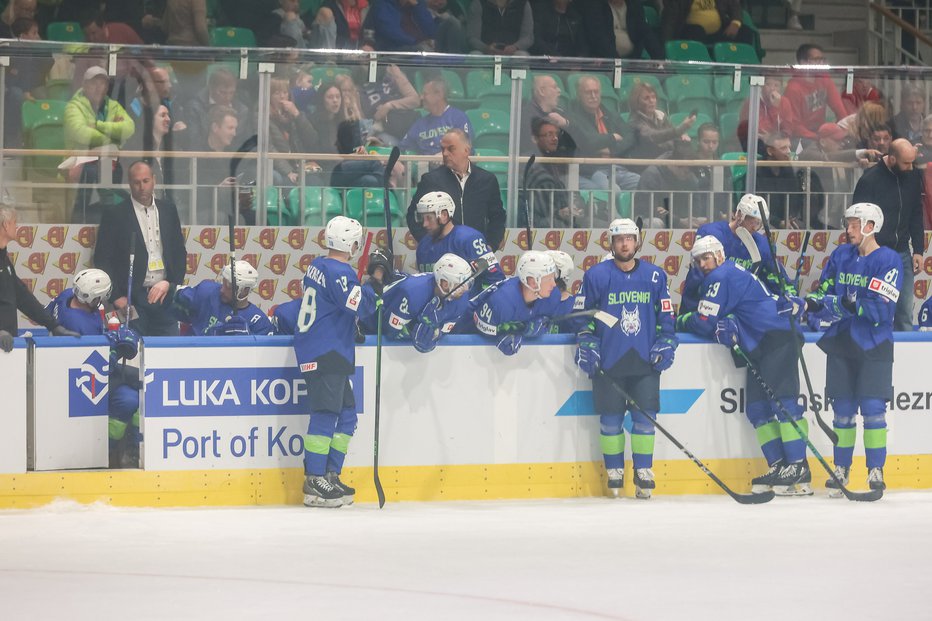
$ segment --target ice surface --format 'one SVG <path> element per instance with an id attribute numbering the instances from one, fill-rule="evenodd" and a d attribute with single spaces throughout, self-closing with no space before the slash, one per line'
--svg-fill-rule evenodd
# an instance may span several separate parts
<path id="1" fill-rule="evenodd" d="M 0 618 L 5 620 L 70 619 L 273 619 L 280 615 L 311 620 L 350 619 L 538 619 L 704 620 L 927 619 L 932 552 L 932 493 L 892 492 L 875 504 L 824 498 L 779 499 L 762 506 L 740 506 L 726 497 L 661 497 L 649 501 L 593 499 L 389 504 L 381 511 L 373 504 L 333 510 L 298 508 L 127 509 L 59 502 L 39 510 L 0 512 Z"/>

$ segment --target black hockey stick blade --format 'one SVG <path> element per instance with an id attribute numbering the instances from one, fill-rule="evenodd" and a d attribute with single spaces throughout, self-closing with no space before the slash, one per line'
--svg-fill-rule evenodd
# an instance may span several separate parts
<path id="1" fill-rule="evenodd" d="M 234 316 L 237 311 L 238 302 L 236 276 L 236 258 L 235 235 L 235 216 L 231 213 L 228 218 L 228 226 L 230 254 L 231 284 L 232 296 L 231 305 Z"/>
<path id="2" fill-rule="evenodd" d="M 530 202 L 528 196 L 528 180 L 530 171 L 536 160 L 536 155 L 532 154 L 529 158 L 525 166 L 522 188 L 523 197 L 522 197 L 526 220 L 526 229 L 528 250 L 532 249 L 533 242 L 532 235 L 530 211 Z"/>
<path id="3" fill-rule="evenodd" d="M 383 176 L 383 208 L 385 221 L 387 249 L 392 265 L 394 265 L 393 239 L 392 232 L 392 218 L 390 196 L 390 184 L 392 172 L 401 155 L 400 149 L 395 145 L 390 153 Z"/>

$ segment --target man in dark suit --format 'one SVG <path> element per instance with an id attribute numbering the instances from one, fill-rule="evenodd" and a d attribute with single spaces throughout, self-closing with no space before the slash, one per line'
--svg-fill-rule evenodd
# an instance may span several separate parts
<path id="1" fill-rule="evenodd" d="M 185 243 L 176 207 L 169 200 L 154 201 L 155 182 L 151 167 L 146 162 L 138 161 L 129 168 L 130 201 L 117 204 L 104 212 L 99 229 L 94 258 L 95 266 L 109 274 L 113 285 L 111 300 L 116 308 L 125 309 L 127 302 L 130 244 L 131 237 L 136 237 L 132 300 L 139 317 L 131 322 L 131 327 L 146 336 L 178 335 L 178 324 L 167 311 L 171 300 L 171 288 L 182 284 L 186 271 L 186 256 Z"/>
<path id="2" fill-rule="evenodd" d="M 424 175 L 421 179 L 407 212 L 407 224 L 413 236 L 419 241 L 425 234 L 425 230 L 417 218 L 417 203 L 427 192 L 442 191 L 450 195 L 456 204 L 453 220 L 456 224 L 464 224 L 481 232 L 493 250 L 498 250 L 504 238 L 506 215 L 503 205 L 498 180 L 493 174 L 471 163 L 469 157 L 472 146 L 467 134 L 460 129 L 450 129 L 441 140 L 442 166 Z"/>

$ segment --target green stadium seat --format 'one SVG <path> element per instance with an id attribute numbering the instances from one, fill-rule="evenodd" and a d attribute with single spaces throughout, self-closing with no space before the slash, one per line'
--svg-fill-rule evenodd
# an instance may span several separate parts
<path id="1" fill-rule="evenodd" d="M 23 128 L 26 132 L 30 131 L 36 127 L 47 124 L 60 125 L 63 123 L 64 110 L 66 103 L 60 100 L 40 100 L 30 101 L 28 100 L 23 102 L 21 111 Z"/>
<path id="2" fill-rule="evenodd" d="M 214 47 L 224 47 L 251 48 L 256 47 L 256 39 L 253 31 L 247 28 L 221 27 L 210 29 L 210 44 Z"/>
<path id="3" fill-rule="evenodd" d="M 713 93 L 711 77 L 703 74 L 688 73 L 672 76 L 665 82 L 665 88 L 669 99 L 670 109 L 679 112 L 689 112 L 694 110 L 712 117 L 716 116 L 716 101 Z"/>
<path id="4" fill-rule="evenodd" d="M 499 110 L 486 110 L 474 109 L 465 111 L 473 129 L 472 141 L 474 149 L 478 150 L 485 149 L 493 149 L 503 152 L 508 152 L 510 117 L 507 112 Z"/>
<path id="5" fill-rule="evenodd" d="M 746 65 L 756 65 L 761 63 L 753 46 L 741 43 L 725 42 L 718 42 L 713 48 L 713 57 L 716 62 Z"/>
<path id="6" fill-rule="evenodd" d="M 736 112 L 727 112 L 719 115 L 719 121 L 721 140 L 721 146 L 726 147 L 734 147 L 739 145 L 737 134 L 737 129 L 739 122 L 740 114 Z"/>
<path id="7" fill-rule="evenodd" d="M 650 28 L 654 30 L 659 30 L 661 25 L 661 20 L 659 12 L 653 6 L 645 5 L 644 7 L 645 21 Z"/>
<path id="8" fill-rule="evenodd" d="M 665 47 L 667 60 L 674 61 L 700 61 L 711 62 L 711 58 L 705 45 L 701 42 L 688 40 L 672 40 L 666 42 Z"/>
<path id="9" fill-rule="evenodd" d="M 499 162 L 477 161 L 476 163 L 482 168 L 494 174 L 498 180 L 501 187 L 507 186 L 507 182 L 508 162 Z M 478 157 L 502 157 L 507 155 L 506 150 L 502 150 L 491 148 L 482 148 L 480 149 L 474 149 L 474 155 Z"/>
<path id="10" fill-rule="evenodd" d="M 50 41 L 65 42 L 85 42 L 85 37 L 83 31 L 78 22 L 52 22 L 47 25 L 46 39 Z"/>
<path id="11" fill-rule="evenodd" d="M 755 24 L 750 14 L 747 10 L 743 10 L 741 20 L 743 25 L 749 28 L 752 32 L 754 37 L 753 44 L 757 57 L 762 62 L 767 52 L 762 48 L 759 30 Z"/>
<path id="12" fill-rule="evenodd" d="M 304 224 L 310 226 L 322 225 L 332 217 L 343 213 L 343 205 L 341 193 L 337 188 L 307 186 L 304 190 Z M 289 211 L 293 216 L 295 225 L 300 224 L 299 214 L 300 205 L 301 187 L 295 187 L 288 193 L 288 201 Z"/>
<path id="13" fill-rule="evenodd" d="M 323 3 L 323 0 L 300 0 L 299 5 L 299 13 L 302 15 L 315 15 Z"/>
<path id="14" fill-rule="evenodd" d="M 697 139 L 698 128 L 703 124 L 713 122 L 713 118 L 706 114 L 700 112 L 697 115 L 696 121 L 686 133 L 693 140 Z M 689 111 L 685 112 L 680 112 L 669 115 L 670 120 L 673 125 L 677 126 L 689 115 Z"/>
<path id="15" fill-rule="evenodd" d="M 361 222 L 364 227 L 385 226 L 383 199 L 383 188 L 354 188 L 347 191 L 345 205 L 347 215 Z M 403 219 L 403 214 L 400 208 L 400 202 L 397 193 L 392 190 L 389 194 L 390 209 L 392 216 L 392 225 L 400 225 Z"/>
<path id="16" fill-rule="evenodd" d="M 506 111 L 510 110 L 511 100 L 511 80 L 506 78 L 503 71 L 502 83 L 496 86 L 493 82 L 493 71 L 489 69 L 477 69 L 468 72 L 466 78 L 466 93 L 468 97 L 477 101 L 480 108 L 501 110 Z"/>
<path id="17" fill-rule="evenodd" d="M 46 99 L 62 101 L 68 102 L 76 91 L 72 85 L 72 80 L 66 79 L 53 79 L 46 82 L 45 87 Z"/>
<path id="18" fill-rule="evenodd" d="M 43 100 L 27 101 L 22 104 L 21 115 L 23 130 L 23 140 L 26 148 L 37 149 L 65 149 L 63 120 L 64 116 L 65 102 L 57 100 Z M 28 173 L 35 172 L 43 172 L 48 175 L 57 173 L 57 167 L 62 161 L 62 156 L 47 156 L 39 155 L 27 157 L 24 163 Z"/>
<path id="19" fill-rule="evenodd" d="M 737 93 L 733 89 L 733 76 L 729 75 L 718 75 L 713 80 L 713 92 L 717 101 L 720 114 L 730 112 L 740 112 L 743 106 L 744 102 L 749 96 L 749 78 L 743 74 L 740 85 L 740 89 Z"/>
<path id="20" fill-rule="evenodd" d="M 618 192 L 616 199 L 616 207 L 619 217 L 626 218 L 631 218 L 632 214 L 633 192 Z"/>
<path id="21" fill-rule="evenodd" d="M 268 187 L 266 193 L 265 208 L 269 225 L 274 226 L 286 226 L 296 224 L 294 214 L 290 211 L 289 206 L 283 198 L 282 193 L 282 188 L 276 187 Z"/>
<path id="22" fill-rule="evenodd" d="M 351 71 L 345 68 L 332 66 L 319 66 L 311 69 L 310 72 L 314 85 L 318 86 L 324 83 L 333 81 L 337 75 L 351 75 Z"/>
<path id="23" fill-rule="evenodd" d="M 741 196 L 744 192 L 747 173 L 747 152 L 726 152 L 721 155 L 722 160 L 734 161 L 737 163 L 732 165 L 730 171 L 735 202 L 739 200 Z"/>
<path id="24" fill-rule="evenodd" d="M 467 95 L 460 75 L 455 71 L 447 69 L 442 69 L 440 74 L 446 83 L 448 88 L 448 99 L 464 99 Z M 437 71 L 432 71 L 418 70 L 415 75 L 415 85 L 419 93 L 422 92 L 423 87 L 426 77 L 435 75 Z"/>

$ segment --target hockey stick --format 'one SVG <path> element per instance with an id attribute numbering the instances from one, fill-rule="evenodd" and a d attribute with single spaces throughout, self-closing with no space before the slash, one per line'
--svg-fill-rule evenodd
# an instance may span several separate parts
<path id="1" fill-rule="evenodd" d="M 527 161 L 523 175 L 523 184 L 521 190 L 522 191 L 523 203 L 526 219 L 527 247 L 528 251 L 532 249 L 533 242 L 531 226 L 530 209 L 528 193 L 528 181 L 529 173 L 536 160 L 536 155 L 532 154 Z"/>
<path id="2" fill-rule="evenodd" d="M 130 319 L 132 315 L 132 295 L 135 257 L 136 234 L 131 232 L 129 255 L 128 284 L 126 310 L 124 327 L 128 328 Z"/>
<path id="3" fill-rule="evenodd" d="M 796 268 L 796 274 L 794 278 L 794 286 L 799 293 L 799 287 L 801 274 L 801 270 L 804 265 L 805 255 L 810 241 L 811 231 L 807 230 L 805 234 L 800 255 L 797 261 Z"/>
<path id="4" fill-rule="evenodd" d="M 814 392 L 806 363 L 802 351 L 802 344 L 796 341 L 796 345 L 798 357 L 808 392 L 808 403 L 814 414 L 818 425 L 834 445 L 838 445 L 838 438 L 837 434 L 823 419 L 820 414 L 820 408 L 814 397 Z M 786 293 L 786 283 L 776 255 L 776 246 L 772 239 L 768 218 L 761 218 L 771 252 L 774 270 L 779 283 L 781 292 Z M 795 335 L 796 329 L 796 321 L 795 314 L 791 311 L 789 319 L 791 330 Z"/>
<path id="5" fill-rule="evenodd" d="M 649 418 L 656 429 L 660 432 L 679 449 L 723 490 L 736 501 L 741 504 L 760 504 L 768 502 L 773 499 L 775 495 L 773 491 L 745 494 L 737 493 L 731 489 L 657 421 Z M 629 402 L 635 410 L 644 411 L 630 395 L 615 379 L 600 371 L 601 375 L 609 380 L 625 400 Z"/>
<path id="6" fill-rule="evenodd" d="M 373 238 L 373 234 L 370 230 L 367 234 L 366 241 L 364 247 L 363 252 L 358 265 L 357 276 L 358 280 L 362 281 L 362 277 L 366 270 L 368 263 L 369 254 Z"/>
<path id="7" fill-rule="evenodd" d="M 235 216 L 231 213 L 228 218 L 230 257 L 231 279 L 232 299 L 231 304 L 234 317 L 237 313 L 238 305 L 236 275 L 236 259 L 235 236 Z"/>
<path id="8" fill-rule="evenodd" d="M 387 238 L 387 250 L 390 258 L 390 262 L 394 270 L 394 261 L 392 227 L 392 219 L 389 189 L 391 174 L 396 164 L 400 157 L 400 150 L 397 146 L 392 148 L 388 159 L 383 177 L 383 206 Z"/>
<path id="9" fill-rule="evenodd" d="M 762 260 L 760 250 L 754 241 L 752 233 L 739 224 L 735 232 L 737 236 L 744 246 L 749 255 L 752 264 L 751 269 L 752 273 L 757 274 Z"/>
<path id="10" fill-rule="evenodd" d="M 377 332 L 376 365 L 375 401 L 374 420 L 374 438 L 373 477 L 378 499 L 379 509 L 383 508 L 386 501 L 385 494 L 378 474 L 380 415 L 381 391 L 381 362 L 382 340 L 382 321 L 383 307 L 381 298 L 377 298 Z"/>
<path id="11" fill-rule="evenodd" d="M 608 328 L 613 328 L 618 324 L 619 319 L 607 312 L 596 309 L 576 311 L 562 315 L 551 317 L 548 320 L 551 325 L 557 324 L 563 321 L 571 319 L 588 317 L 596 320 L 603 324 Z M 526 322 L 517 322 L 516 326 L 523 329 L 527 327 Z"/>
<path id="12" fill-rule="evenodd" d="M 749 370 L 771 401 L 777 404 L 783 415 L 791 425 L 836 484 L 847 499 L 854 501 L 873 502 L 883 497 L 883 490 L 871 490 L 867 492 L 853 492 L 847 489 L 836 475 L 833 470 L 821 455 L 808 436 L 781 403 L 771 388 L 762 377 L 757 367 L 748 357 L 736 343 L 731 349 L 744 360 Z"/>

